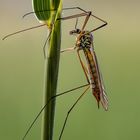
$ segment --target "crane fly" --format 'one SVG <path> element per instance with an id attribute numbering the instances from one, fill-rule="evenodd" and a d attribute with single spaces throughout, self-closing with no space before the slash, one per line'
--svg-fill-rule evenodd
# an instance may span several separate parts
<path id="1" fill-rule="evenodd" d="M 68 52 L 74 50 L 76 50 L 80 63 L 86 78 L 87 82 L 87 84 L 79 86 L 56 95 L 51 97 L 48 101 L 43 107 L 37 115 L 26 132 L 22 140 L 24 140 L 34 124 L 43 111 L 50 102 L 57 97 L 71 92 L 81 88 L 86 87 L 86 88 L 82 94 L 80 96 L 75 102 L 72 106 L 67 113 L 59 138 L 59 140 L 61 140 L 68 118 L 68 117 L 70 113 L 76 105 L 81 98 L 86 94 L 89 89 L 91 89 L 92 93 L 95 98 L 96 99 L 98 108 L 99 108 L 100 103 L 101 103 L 103 107 L 107 112 L 108 108 L 108 101 L 107 96 L 105 91 L 101 74 L 99 68 L 96 55 L 94 48 L 93 41 L 93 35 L 92 33 L 101 28 L 107 25 L 107 22 L 100 18 L 94 15 L 93 15 L 91 11 L 86 11 L 83 9 L 79 7 L 74 7 L 70 8 L 65 8 L 62 10 L 77 9 L 83 12 L 81 13 L 72 15 L 65 17 L 59 18 L 55 21 L 57 22 L 57 20 L 67 20 L 71 19 L 76 18 L 75 30 L 70 31 L 70 35 L 76 35 L 76 40 L 75 47 L 62 50 L 61 53 Z M 94 17 L 95 19 L 99 20 L 104 23 L 103 24 L 89 31 L 84 29 L 86 26 L 90 17 Z M 85 17 L 85 19 L 82 28 L 80 29 L 77 28 L 78 18 L 80 18 L 81 17 Z M 45 25 L 43 24 L 41 25 L 30 28 L 10 34 L 3 38 L 4 39 L 12 35 L 25 31 L 43 26 Z M 86 66 L 84 63 L 81 57 L 80 53 L 81 51 L 83 52 L 86 60 Z M 31 12 L 24 15 L 25 16 L 33 13 L 35 12 Z M 54 22 L 52 26 L 56 25 L 55 24 Z M 43 11 L 39 11 L 37 12 L 41 12 Z M 47 40 L 48 42 L 48 38 L 49 38 L 48 36 Z M 45 44 L 46 46 L 46 41 Z"/>
<path id="2" fill-rule="evenodd" d="M 70 51 L 72 50 L 76 50 L 81 65 L 88 83 L 87 87 L 85 90 L 72 106 L 68 112 L 64 122 L 62 130 L 60 134 L 59 140 L 61 139 L 65 126 L 67 122 L 68 117 L 70 113 L 75 106 L 78 102 L 85 94 L 90 87 L 91 89 L 93 94 L 97 102 L 98 108 L 99 108 L 100 101 L 103 107 L 107 112 L 108 108 L 108 101 L 106 93 L 104 87 L 100 71 L 99 72 L 99 68 L 95 51 L 94 52 L 93 37 L 92 32 L 93 32 L 107 25 L 107 22 L 98 17 L 94 15 L 93 15 L 91 11 L 88 12 L 80 8 L 77 9 L 79 9 L 85 12 L 78 15 L 75 15 L 64 18 L 60 18 L 64 20 L 73 18 L 77 18 L 81 16 L 85 16 L 85 20 L 81 29 L 78 29 L 77 27 L 77 23 L 78 19 L 76 22 L 75 29 L 71 31 L 70 30 L 70 35 L 76 35 L 76 40 L 75 47 L 66 49 L 61 51 L 62 52 Z M 86 26 L 90 16 L 92 16 L 97 19 L 103 22 L 103 24 L 89 31 L 85 30 L 85 26 Z M 80 55 L 80 51 L 83 51 L 86 61 L 87 65 L 84 65 Z"/>
<path id="3" fill-rule="evenodd" d="M 70 35 L 77 35 L 76 40 L 75 47 L 66 49 L 61 51 L 61 52 L 70 51 L 74 49 L 76 49 L 78 56 L 79 59 L 85 75 L 88 83 L 92 90 L 92 92 L 95 97 L 97 101 L 98 106 L 99 108 L 99 103 L 100 101 L 102 105 L 105 110 L 109 109 L 108 108 L 108 101 L 103 84 L 103 83 L 97 60 L 96 54 L 94 50 L 93 40 L 93 36 L 91 32 L 95 31 L 100 28 L 99 27 L 90 31 L 85 31 L 84 28 L 91 14 L 91 12 L 89 12 L 87 16 L 82 29 L 75 28 L 74 30 L 70 31 Z M 82 60 L 80 55 L 80 51 L 83 51 L 86 59 L 87 65 L 88 66 L 85 66 Z M 101 26 L 100 27 L 101 29 Z"/>

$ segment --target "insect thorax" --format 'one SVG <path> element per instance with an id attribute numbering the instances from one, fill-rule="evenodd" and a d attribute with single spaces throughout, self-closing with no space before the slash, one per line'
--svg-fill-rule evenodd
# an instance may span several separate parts
<path id="1" fill-rule="evenodd" d="M 77 41 L 76 46 L 80 48 L 80 49 L 89 48 L 90 48 L 93 40 L 93 37 L 91 33 L 88 33 L 88 31 L 85 31 L 82 33 L 83 34 L 77 37 Z"/>

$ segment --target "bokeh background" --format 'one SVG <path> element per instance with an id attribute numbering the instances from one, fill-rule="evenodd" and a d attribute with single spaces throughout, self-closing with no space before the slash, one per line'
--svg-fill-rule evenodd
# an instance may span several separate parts
<path id="1" fill-rule="evenodd" d="M 66 127 L 62 140 L 103 140 L 140 140 L 140 84 L 140 31 L 140 0 L 120 0 L 116 1 L 108 0 L 79 0 L 64 0 L 63 7 L 68 7 L 79 6 L 87 10 L 92 10 L 94 14 L 104 19 L 108 22 L 108 26 L 94 33 L 94 40 L 95 48 L 107 91 L 109 100 L 109 111 L 105 112 L 102 108 L 98 109 L 95 100 L 90 91 L 88 93 L 78 104 L 71 114 Z M 24 134 L 33 119 L 42 106 L 44 71 L 44 61 L 42 47 L 46 38 L 48 33 L 46 27 L 43 27 L 14 36 L 4 41 L 0 40 L 0 140 L 20 140 Z M 32 15 L 31 15 L 22 20 L 22 15 L 32 10 L 31 0 L 0 0 L 0 38 L 12 32 L 39 24 L 36 18 Z M 78 60 L 76 53 L 72 52 L 61 55 L 58 85 L 58 92 L 62 92 L 66 90 L 87 83 Z M 72 105 L 78 96 L 82 93 L 83 89 L 80 89 L 68 95 L 58 98 L 56 105 L 56 109 L 54 133 L 54 140 L 57 140 L 61 130 L 64 119 L 68 110 Z M 62 22 L 62 48 L 72 47 L 74 44 L 75 38 L 68 35 L 68 31 L 74 27 L 75 20 L 71 20 L 68 22 Z M 41 124 L 41 117 L 40 117 L 26 139 L 29 140 L 40 140 Z M 92 23 L 96 22 L 95 18 Z M 67 14 L 71 14 L 70 10 Z"/>

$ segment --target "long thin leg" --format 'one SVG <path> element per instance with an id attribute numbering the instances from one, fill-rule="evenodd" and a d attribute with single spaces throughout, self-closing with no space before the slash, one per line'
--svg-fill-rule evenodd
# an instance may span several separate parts
<path id="1" fill-rule="evenodd" d="M 56 11 L 58 9 L 52 9 L 48 10 L 43 10 L 30 12 L 27 13 L 22 16 L 24 18 L 27 16 L 31 14 L 44 12 L 51 11 Z M 86 13 L 88 11 L 86 11 L 79 7 L 66 7 L 68 8 L 63 8 L 62 11 L 65 10 L 77 9 L 81 10 L 81 11 Z"/>
<path id="2" fill-rule="evenodd" d="M 78 57 L 81 65 L 83 69 L 85 75 L 88 83 L 90 84 L 88 76 L 88 71 L 83 62 L 80 56 L 80 55 L 79 51 L 81 50 L 77 50 Z M 75 49 L 77 47 L 71 47 L 73 48 L 69 48 L 62 50 L 61 49 L 61 53 L 65 52 L 69 52 Z"/>
<path id="3" fill-rule="evenodd" d="M 77 50 L 78 57 L 80 61 L 82 67 L 85 75 L 88 83 L 90 84 L 90 82 L 88 76 L 88 72 L 82 61 L 81 56 L 80 58 L 80 54 L 79 51 L 81 50 Z"/>
<path id="4" fill-rule="evenodd" d="M 82 94 L 76 101 L 72 106 L 67 113 L 66 118 L 65 118 L 63 126 L 59 137 L 59 140 L 61 140 L 61 138 L 63 134 L 67 121 L 69 116 L 71 112 L 74 108 L 78 102 L 85 94 L 89 88 L 91 86 L 88 86 L 84 92 Z"/>
<path id="5" fill-rule="evenodd" d="M 107 25 L 107 22 L 92 14 L 90 15 L 97 19 L 103 22 L 103 24 L 90 31 L 86 33 L 85 34 L 93 32 Z"/>
<path id="6" fill-rule="evenodd" d="M 29 15 L 32 14 L 36 13 L 40 13 L 50 11 L 56 11 L 56 9 L 52 9 L 48 10 L 43 10 L 37 11 L 29 12 L 23 15 L 22 18 L 24 18 Z"/>
<path id="7" fill-rule="evenodd" d="M 94 15 L 93 15 L 91 11 L 86 11 L 83 9 L 79 7 L 74 7 L 70 8 L 64 8 L 64 10 L 73 9 L 78 9 L 84 12 L 84 13 L 74 15 L 66 17 L 56 19 L 59 20 L 65 20 L 79 17 L 86 16 L 86 18 L 82 27 L 81 32 L 83 31 L 90 17 L 91 16 L 103 22 L 103 24 L 90 31 L 90 32 L 88 33 L 93 32 L 107 25 L 107 22 L 104 20 Z"/>
<path id="8" fill-rule="evenodd" d="M 70 48 L 69 48 L 61 50 L 61 53 L 66 52 L 70 52 L 74 50 L 75 50 L 76 47 L 72 47 Z"/>
<path id="9" fill-rule="evenodd" d="M 90 31 L 91 32 L 93 32 L 107 25 L 107 22 L 104 20 L 96 16 L 91 13 L 91 16 L 103 22 L 105 24 L 100 25 L 100 26 Z M 87 13 L 88 12 L 83 9 L 79 7 L 73 7 L 71 8 L 65 8 L 65 10 L 68 9 L 78 9 L 82 11 Z"/>
<path id="10" fill-rule="evenodd" d="M 78 9 L 86 13 L 87 11 L 79 7 L 65 7 L 67 8 L 63 8 L 63 10 L 67 10 L 74 9 Z"/>
<path id="11" fill-rule="evenodd" d="M 60 96 L 71 92 L 71 91 L 75 91 L 76 90 L 84 87 L 89 86 L 89 84 L 85 84 L 81 86 L 79 86 L 74 88 L 58 94 L 54 96 L 53 96 L 49 99 L 48 100 L 47 104 L 45 104 L 35 118 L 27 130 L 23 138 L 21 139 L 24 140 L 30 131 L 33 126 L 37 120 L 38 118 L 46 107 L 51 101 Z"/>
<path id="12" fill-rule="evenodd" d="M 82 27 L 81 32 L 79 36 L 80 38 L 80 36 L 82 33 L 82 32 L 84 29 L 91 15 L 91 11 L 88 12 L 84 10 L 84 13 L 77 14 L 65 17 L 56 19 L 59 20 L 66 20 L 74 18 L 83 17 L 81 16 L 86 16 L 84 23 Z M 75 9 L 74 7 L 73 9 Z M 82 11 L 83 11 L 83 10 L 82 9 Z M 54 22 L 54 24 L 55 24 L 55 23 Z M 100 26 L 100 28 L 101 28 L 101 27 Z"/>
<path id="13" fill-rule="evenodd" d="M 23 19 L 24 18 L 29 15 L 32 14 L 33 14 L 37 12 L 39 13 L 43 12 L 52 11 L 56 11 L 56 9 L 52 9 L 48 10 L 40 10 L 42 11 L 29 12 L 23 15 Z M 85 13 L 87 13 L 89 12 L 79 7 L 65 7 L 67 8 L 63 8 L 62 11 L 65 10 L 77 9 Z M 100 18 L 95 16 L 96 15 L 91 14 L 92 16 L 104 22 L 107 22 L 105 21 L 104 20 Z"/>
<path id="14" fill-rule="evenodd" d="M 41 27 L 46 25 L 47 24 L 44 24 L 40 25 L 32 27 L 18 31 L 13 33 L 9 34 L 2 38 L 2 40 L 4 40 L 9 37 L 14 35 L 20 33 L 30 30 Z M 78 14 L 71 16 L 63 18 L 56 19 L 58 20 L 62 19 L 63 20 L 68 19 L 75 18 L 83 16 L 86 16 L 87 15 L 86 11 L 83 10 L 81 10 L 85 12 L 84 13 Z M 35 12 L 31 12 L 26 14 L 22 17 L 24 17 L 30 14 L 31 14 Z M 69 9 L 76 9 L 74 8 L 64 8 L 64 10 Z M 44 10 L 47 11 L 55 11 L 55 9 L 51 9 L 53 10 Z M 41 12 L 45 12 L 43 11 L 38 11 Z"/>
<path id="15" fill-rule="evenodd" d="M 79 7 L 67 7 L 69 8 L 64 8 L 61 10 L 66 10 L 77 9 L 85 13 L 89 13 L 89 12 Z M 96 30 L 105 26 L 106 24 L 107 26 L 107 22 L 104 20 L 96 16 L 91 13 L 91 16 L 103 22 L 104 22 L 104 24 L 98 27 L 97 28 Z M 57 9 L 53 9 L 49 10 L 37 11 L 36 12 L 52 11 L 55 11 Z M 26 14 L 22 17 L 24 17 L 31 14 L 36 13 L 34 12 L 30 12 Z M 91 32 L 95 31 L 95 29 L 92 31 Z"/>
<path id="16" fill-rule="evenodd" d="M 87 13 L 79 13 L 81 14 L 77 14 L 70 16 L 56 19 L 59 20 L 65 20 L 69 19 L 76 18 L 83 16 L 86 16 L 85 22 L 86 20 L 86 23 L 89 18 L 89 13 L 87 16 Z M 36 26 L 22 30 L 16 32 L 8 35 L 3 38 L 3 40 L 9 37 L 19 33 L 27 31 L 33 29 L 47 25 L 45 24 L 37 26 Z M 46 50 L 45 52 L 46 48 L 45 50 L 46 46 L 46 45 L 51 35 L 51 29 L 49 35 L 47 38 L 44 44 L 43 49 L 44 54 L 44 58 L 46 58 Z M 67 51 L 69 51 L 73 49 L 72 47 L 71 49 L 67 49 L 62 51 L 62 52 Z M 82 29 L 84 29 L 84 28 L 86 24 L 84 21 L 85 24 L 84 24 Z M 56 23 L 55 21 L 54 25 Z M 76 24 L 77 26 L 77 21 Z"/>
<path id="17" fill-rule="evenodd" d="M 107 25 L 107 23 L 104 23 L 104 24 L 88 32 L 89 33 L 93 32 Z"/>
<path id="18" fill-rule="evenodd" d="M 56 20 L 66 20 L 74 18 L 83 17 L 81 16 L 86 16 L 84 23 L 82 27 L 81 32 L 81 34 L 84 29 L 88 21 L 91 14 L 91 12 L 85 12 L 83 13 L 77 14 L 65 17 L 59 18 Z M 54 22 L 54 24 L 55 24 L 55 23 Z"/>
<path id="19" fill-rule="evenodd" d="M 64 8 L 64 10 L 73 9 L 78 9 L 86 13 L 89 13 L 87 11 L 79 7 L 72 7 L 70 8 Z M 90 15 L 97 19 L 105 23 L 108 23 L 106 21 L 92 14 Z"/>
<path id="20" fill-rule="evenodd" d="M 56 19 L 58 20 L 66 20 L 80 17 L 85 16 L 89 15 L 87 14 L 89 13 L 82 13 L 78 14 L 75 14 L 70 16 L 59 18 Z"/>
<path id="21" fill-rule="evenodd" d="M 77 14 L 65 17 L 56 19 L 59 20 L 65 20 L 69 19 L 76 18 L 84 16 L 86 16 L 86 19 L 85 20 L 82 28 L 81 31 L 83 31 L 88 21 L 90 16 L 91 16 L 103 22 L 105 24 L 103 24 L 96 28 L 90 31 L 90 32 L 88 33 L 93 32 L 107 25 L 107 22 L 104 20 L 94 15 L 90 12 L 83 9 L 79 7 L 73 7 L 69 8 L 63 8 L 63 10 L 76 9 L 78 9 L 84 12 L 84 13 Z M 48 10 L 40 11 L 38 12 L 51 11 L 55 11 L 55 9 L 51 9 L 53 10 Z M 34 13 L 35 12 L 31 12 L 26 14 L 22 17 L 24 17 L 30 14 Z M 12 33 L 11 35 L 7 35 L 9 36 L 13 35 Z M 8 37 L 7 36 L 5 37 L 4 38 L 4 39 Z M 76 21 L 76 25 L 77 27 L 77 23 Z M 14 34 L 16 34 L 15 32 Z"/>
<path id="22" fill-rule="evenodd" d="M 1 39 L 3 40 L 7 39 L 7 38 L 16 34 L 17 34 L 27 31 L 41 27 L 46 25 L 47 24 L 43 24 L 39 25 L 32 27 L 21 30 L 7 35 Z"/>
<path id="23" fill-rule="evenodd" d="M 91 15 L 91 12 L 88 12 L 88 15 L 87 15 L 83 25 L 81 30 L 81 34 L 84 29 Z"/>

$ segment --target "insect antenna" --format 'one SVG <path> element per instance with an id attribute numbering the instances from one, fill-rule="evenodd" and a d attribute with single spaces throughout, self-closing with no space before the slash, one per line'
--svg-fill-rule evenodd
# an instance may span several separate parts
<path id="1" fill-rule="evenodd" d="M 78 19 L 79 18 L 76 18 L 75 29 L 77 29 Z"/>

